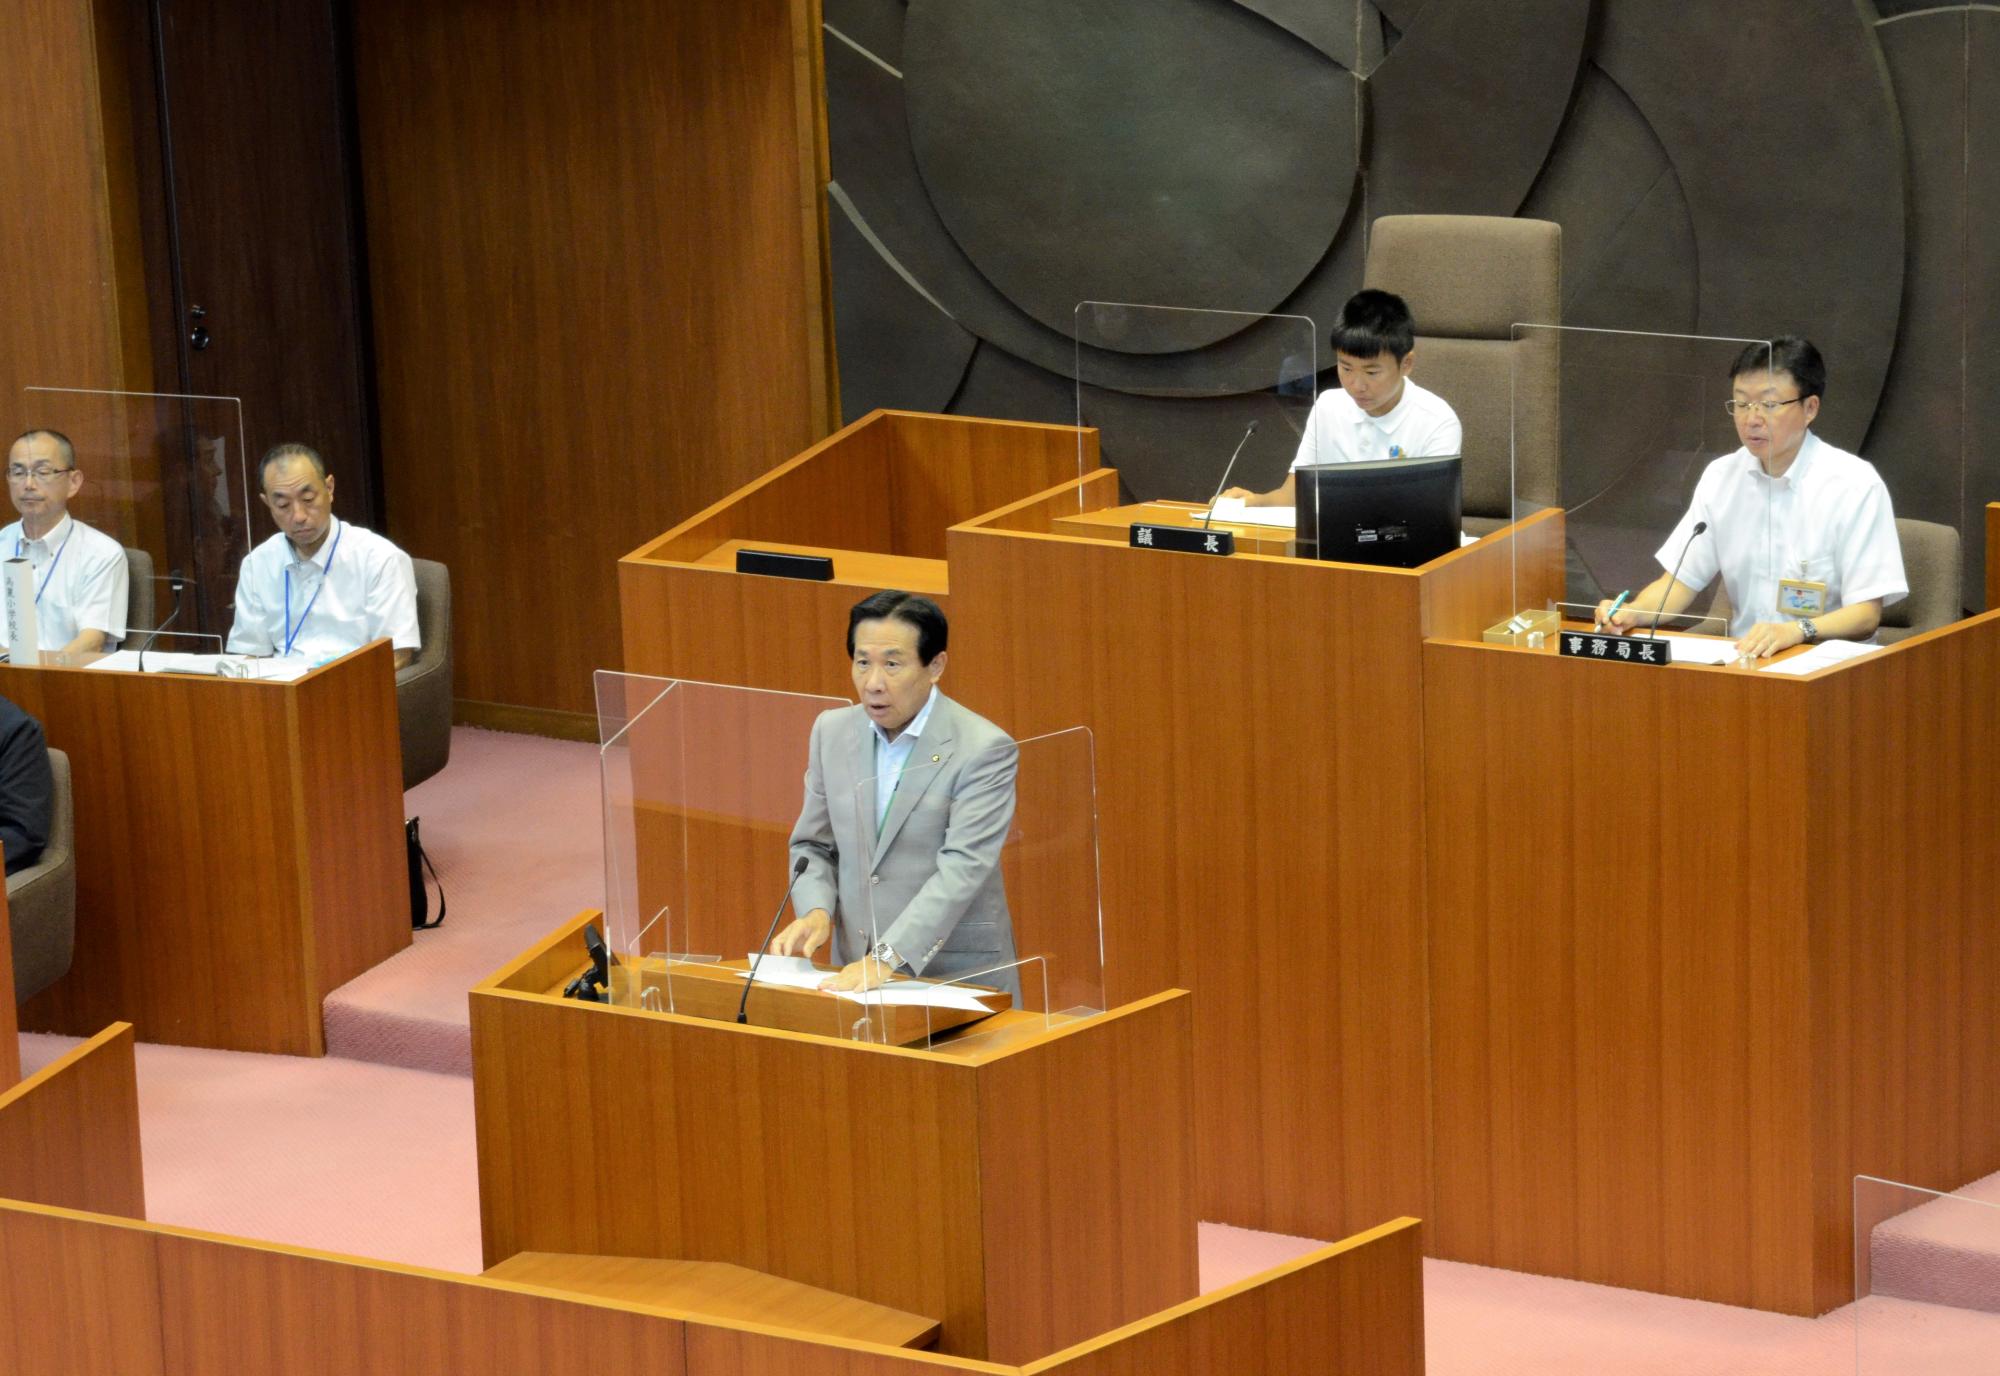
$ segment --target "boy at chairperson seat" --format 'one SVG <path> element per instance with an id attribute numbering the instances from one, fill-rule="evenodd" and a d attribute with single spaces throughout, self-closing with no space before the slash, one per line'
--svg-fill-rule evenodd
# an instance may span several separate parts
<path id="1" fill-rule="evenodd" d="M 28 559 L 33 569 L 39 646 L 44 650 L 83 653 L 109 651 L 125 636 L 130 572 L 119 542 L 70 516 L 66 508 L 84 484 L 71 441 L 57 430 L 33 429 L 23 434 L 11 444 L 7 467 L 8 493 L 20 518 L 0 531 L 0 557 Z"/>
<path id="2" fill-rule="evenodd" d="M 1815 345 L 1795 335 L 1747 346 L 1732 365 L 1729 410 L 1743 447 L 1709 463 L 1677 528 L 1655 555 L 1664 573 L 1628 602 L 1609 623 L 1620 631 L 1684 609 L 1720 574 L 1734 613 L 1730 629 L 1744 658 L 1756 659 L 1823 639 L 1869 640 L 1875 634 L 1885 604 L 1907 596 L 1908 588 L 1889 492 L 1872 464 L 1820 440 L 1810 429 L 1821 409 L 1827 371 Z M 1607 600 L 1597 610 L 1602 621 L 1612 606 Z"/>
<path id="3" fill-rule="evenodd" d="M 391 639 L 396 669 L 406 667 L 420 647 L 413 565 L 409 556 L 384 537 L 333 517 L 335 481 L 321 455 L 302 443 L 279 443 L 265 454 L 259 465 L 261 496 L 279 531 L 252 551 L 241 564 L 228 650 L 251 655 L 302 655 L 321 660 L 334 658 L 381 638 Z"/>
<path id="4" fill-rule="evenodd" d="M 1331 336 L 1340 388 L 1317 396 L 1289 474 L 1279 487 L 1260 494 L 1238 486 L 1221 495 L 1242 498 L 1247 506 L 1294 506 L 1297 470 L 1308 465 L 1407 458 L 1445 457 L 1461 453 L 1462 427 L 1450 404 L 1409 378 L 1415 359 L 1415 329 L 1411 311 L 1399 295 L 1367 288 L 1351 297 L 1343 308 Z"/>

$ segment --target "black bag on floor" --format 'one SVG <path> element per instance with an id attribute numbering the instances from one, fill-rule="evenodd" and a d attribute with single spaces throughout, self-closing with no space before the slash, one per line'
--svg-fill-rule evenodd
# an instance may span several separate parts
<path id="1" fill-rule="evenodd" d="M 446 899 L 442 884 L 422 845 L 420 838 L 420 817 L 406 820 L 406 842 L 412 927 L 418 930 L 433 928 L 441 924 L 446 917 Z M 424 875 L 426 868 L 430 873 L 431 880 L 437 884 L 438 896 L 437 917 L 428 921 L 428 898 Z"/>

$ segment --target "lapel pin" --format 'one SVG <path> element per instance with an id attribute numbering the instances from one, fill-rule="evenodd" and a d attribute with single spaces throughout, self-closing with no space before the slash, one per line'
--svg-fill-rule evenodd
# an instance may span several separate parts
<path id="1" fill-rule="evenodd" d="M 931 757 L 931 762 L 936 763 L 940 762 L 941 758 L 940 754 L 933 754 Z"/>

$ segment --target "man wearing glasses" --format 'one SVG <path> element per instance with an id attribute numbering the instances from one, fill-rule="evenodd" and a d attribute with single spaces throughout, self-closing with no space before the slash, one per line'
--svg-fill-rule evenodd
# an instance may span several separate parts
<path id="1" fill-rule="evenodd" d="M 68 515 L 67 506 L 84 484 L 71 441 L 59 432 L 39 428 L 22 434 L 11 446 L 7 468 L 8 493 L 21 519 L 0 530 L 0 558 L 28 560 L 33 568 L 38 637 L 41 649 L 75 653 L 107 651 L 125 636 L 128 605 L 128 568 L 119 542 Z"/>
<path id="2" fill-rule="evenodd" d="M 1889 493 L 1874 466 L 1819 439 L 1809 428 L 1821 409 L 1826 369 L 1817 347 L 1800 337 L 1786 336 L 1745 348 L 1731 369 L 1732 398 L 1726 404 L 1743 447 L 1709 464 L 1698 482 L 1690 508 L 1656 556 L 1664 570 L 1680 562 L 1680 576 L 1664 573 L 1610 617 L 1611 602 L 1600 603 L 1597 614 L 1620 631 L 1684 609 L 1720 574 L 1733 612 L 1730 629 L 1744 658 L 1756 659 L 1824 639 L 1869 640 L 1880 623 L 1883 606 L 1907 595 L 1908 589 Z"/>

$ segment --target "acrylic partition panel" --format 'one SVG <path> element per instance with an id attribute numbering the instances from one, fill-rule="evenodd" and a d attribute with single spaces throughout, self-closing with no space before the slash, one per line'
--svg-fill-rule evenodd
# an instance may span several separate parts
<path id="1" fill-rule="evenodd" d="M 1307 317 L 1086 300 L 1074 308 L 1074 332 L 1077 424 L 1098 430 L 1100 463 L 1119 470 L 1122 503 L 1178 503 L 1181 517 L 1204 510 L 1228 473 L 1227 486 L 1263 491 L 1279 487 L 1298 452 L 1314 403 L 1321 360 L 1315 323 Z M 1288 512 L 1263 511 L 1255 529 L 1289 535 Z M 1245 517 L 1231 511 L 1232 529 Z"/>
<path id="2" fill-rule="evenodd" d="M 883 999 L 894 1006 L 919 1009 L 925 1042 L 967 1044 L 992 1035 L 1014 1035 L 1101 1012 L 1105 1007 L 1093 740 L 1087 729 L 1074 728 L 1026 740 L 989 743 L 976 750 L 927 730 L 902 768 L 859 783 L 853 805 L 872 841 L 867 910 L 853 940 L 857 949 L 885 943 L 918 978 L 889 985 Z M 984 1022 L 987 1010 L 1008 1016 Z"/>
<path id="3" fill-rule="evenodd" d="M 241 403 L 236 398 L 37 387 L 22 392 L 16 434 L 32 430 L 53 430 L 69 439 L 81 477 L 69 502 L 69 514 L 146 557 L 152 578 L 185 580 L 184 605 L 173 629 L 226 637 L 229 632 L 238 567 L 254 543 L 275 530 L 254 495 L 254 457 L 246 454 Z M 155 589 L 155 617 L 163 621 L 173 607 L 169 585 Z M 10 481 L 16 514 L 27 484 Z"/>
<path id="4" fill-rule="evenodd" d="M 2000 1205 L 1991 1200 L 1927 1190 L 1860 1175 L 1854 1181 L 1855 1303 L 1853 1307 L 1856 1376 L 1887 1376 L 1919 1372 L 1932 1376 L 1989 1373 L 2000 1367 Z"/>
<path id="5" fill-rule="evenodd" d="M 805 780 L 814 723 L 823 712 L 849 706 L 844 700 L 599 671 L 595 681 L 600 727 L 606 879 L 606 931 L 613 1002 L 733 1020 L 745 987 L 742 973 L 783 902 L 789 907 L 790 836 L 807 799 Z M 842 1036 L 830 999 L 786 998 L 774 1008 L 761 998 L 753 1021 Z M 788 911 L 776 924 L 781 932 L 792 916 Z"/>
<path id="6" fill-rule="evenodd" d="M 1718 530 L 1693 531 L 1715 513 L 1696 509 L 1696 487 L 1707 467 L 1742 446 L 1741 432 L 1761 430 L 1769 413 L 1733 412 L 1731 375 L 1741 368 L 1768 375 L 1770 346 L 1762 341 L 1521 324 L 1512 329 L 1512 516 L 1516 522 L 1559 508 L 1563 525 L 1562 568 L 1555 575 L 1529 559 L 1553 559 L 1553 549 L 1517 541 L 1515 610 L 1526 618 L 1559 609 L 1569 621 L 1595 620 L 1602 604 L 1612 604 L 1640 625 L 1720 634 L 1726 630 L 1730 605 L 1723 579 L 1693 572 L 1715 568 Z M 1692 598 L 1643 594 L 1678 564 L 1683 582 L 1698 582 Z"/>

